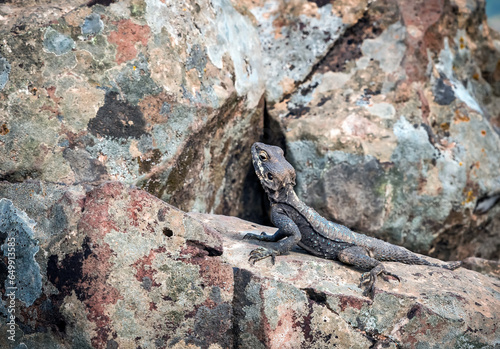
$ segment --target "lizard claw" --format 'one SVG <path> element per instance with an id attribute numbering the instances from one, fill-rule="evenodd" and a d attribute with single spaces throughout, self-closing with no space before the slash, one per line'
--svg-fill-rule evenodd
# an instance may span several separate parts
<path id="1" fill-rule="evenodd" d="M 398 282 L 401 282 L 401 280 L 399 276 L 395 274 L 391 273 L 387 271 L 383 271 L 385 272 L 382 272 L 383 276 L 386 281 L 388 281 L 388 279 L 384 276 L 391 276 L 395 278 Z"/>
<path id="2" fill-rule="evenodd" d="M 244 235 L 243 239 L 246 240 L 251 240 L 253 239 L 258 240 L 262 240 L 263 237 L 268 235 L 264 232 L 263 231 L 260 235 L 252 233 L 248 233 Z"/>
<path id="3" fill-rule="evenodd" d="M 383 265 L 379 264 L 374 268 L 370 271 L 362 274 L 360 280 L 360 289 L 364 284 L 368 284 L 367 285 L 363 293 L 364 296 L 370 296 L 371 299 L 373 299 L 375 294 L 375 285 L 378 275 L 382 275 L 387 282 L 387 278 L 384 276 L 391 276 L 395 278 L 401 283 L 401 279 L 397 275 L 390 272 L 386 271 Z"/>
<path id="4" fill-rule="evenodd" d="M 264 259 L 268 257 L 271 257 L 273 265 L 275 264 L 276 252 L 273 250 L 268 249 L 263 247 L 258 247 L 260 248 L 255 249 L 250 252 L 249 259 L 248 259 L 251 264 L 254 265 L 256 261 L 258 261 Z"/>

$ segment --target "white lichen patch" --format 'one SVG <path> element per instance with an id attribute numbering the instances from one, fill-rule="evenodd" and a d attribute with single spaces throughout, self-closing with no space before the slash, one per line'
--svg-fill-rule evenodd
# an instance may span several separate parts
<path id="1" fill-rule="evenodd" d="M 482 114 L 482 110 L 476 100 L 473 96 L 473 93 L 458 80 L 453 71 L 455 56 L 450 48 L 449 42 L 447 36 L 444 39 L 444 46 L 443 50 L 439 53 L 439 60 L 436 64 L 436 69 L 448 79 L 449 79 L 451 83 L 451 87 L 457 98 L 461 100 L 470 108 L 480 114 Z M 469 87 L 473 85 L 470 83 Z"/>
<path id="2" fill-rule="evenodd" d="M 346 26 L 341 19 L 333 13 L 331 4 L 317 8 L 314 16 L 309 16 L 304 13 L 297 16 L 296 20 L 302 25 L 285 25 L 280 28 L 275 27 L 278 17 L 283 13 L 280 9 L 281 1 L 267 1 L 263 7 L 255 7 L 250 10 L 257 20 L 260 39 L 263 55 L 262 59 L 266 72 L 266 96 L 268 101 L 276 102 L 280 100 L 284 92 L 281 82 L 288 78 L 294 81 L 302 81 L 307 75 L 313 66 L 328 50 L 345 30 Z M 302 31 L 301 27 L 308 28 Z M 286 61 L 287 67 L 283 66 Z"/>
<path id="3" fill-rule="evenodd" d="M 235 77 L 235 88 L 239 96 L 247 96 L 247 108 L 255 108 L 264 92 L 264 72 L 262 68 L 261 57 L 261 45 L 256 30 L 249 18 L 244 16 L 237 12 L 228 0 L 213 0 L 212 4 L 216 13 L 216 16 L 214 24 L 217 30 L 218 35 L 214 38 L 207 38 L 208 44 L 207 54 L 212 63 L 219 69 L 223 69 L 223 58 L 225 54 L 229 55 L 232 61 Z"/>
<path id="4" fill-rule="evenodd" d="M 396 110 L 392 104 L 383 102 L 381 103 L 375 103 L 367 105 L 364 108 L 371 114 L 380 118 L 385 119 L 391 119 L 395 118 Z"/>
<path id="5" fill-rule="evenodd" d="M 406 29 L 400 22 L 396 22 L 388 27 L 381 35 L 374 39 L 368 39 L 364 40 L 361 46 L 361 51 L 366 58 L 377 60 L 380 64 L 380 68 L 386 73 L 392 73 L 399 69 L 402 60 L 406 51 L 406 46 L 404 42 L 406 34 Z"/>
<path id="6" fill-rule="evenodd" d="M 333 72 L 329 71 L 322 75 L 319 85 L 315 89 L 315 93 L 319 94 L 337 90 L 343 88 L 346 83 L 351 79 L 353 71 L 349 73 L 337 72 Z"/>

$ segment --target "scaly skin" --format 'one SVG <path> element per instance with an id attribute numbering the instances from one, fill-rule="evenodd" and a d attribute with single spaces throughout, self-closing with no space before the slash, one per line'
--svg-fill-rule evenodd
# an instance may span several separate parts
<path id="1" fill-rule="evenodd" d="M 281 148 L 260 143 L 254 143 L 252 147 L 252 159 L 255 171 L 271 203 L 271 220 L 278 229 L 274 235 L 248 233 L 243 239 L 253 239 L 266 242 L 268 247 L 259 247 L 250 253 L 249 261 L 253 264 L 260 259 L 271 257 L 274 264 L 276 256 L 287 254 L 295 244 L 316 256 L 328 259 L 339 260 L 343 263 L 353 265 L 369 272 L 362 274 L 360 287 L 367 282 L 364 295 L 374 296 L 375 284 L 378 275 L 390 275 L 400 280 L 398 276 L 387 271 L 381 261 L 401 262 L 407 264 L 413 264 L 435 266 L 451 270 L 458 268 L 462 262 L 455 262 L 438 264 L 429 262 L 418 255 L 402 247 L 391 244 L 378 239 L 354 232 L 342 225 L 330 222 L 300 200 L 292 189 L 295 184 L 295 170 L 285 159 Z"/>

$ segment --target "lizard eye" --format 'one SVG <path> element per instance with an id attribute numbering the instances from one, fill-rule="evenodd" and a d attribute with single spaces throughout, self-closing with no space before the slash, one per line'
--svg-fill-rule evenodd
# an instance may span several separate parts
<path id="1" fill-rule="evenodd" d="M 267 154 L 266 154 L 262 152 L 262 153 L 259 154 L 259 158 L 261 161 L 265 161 L 269 158 L 267 158 Z"/>
<path id="2" fill-rule="evenodd" d="M 272 181 L 273 179 L 273 175 L 270 173 L 268 173 L 267 176 L 268 179 Z"/>

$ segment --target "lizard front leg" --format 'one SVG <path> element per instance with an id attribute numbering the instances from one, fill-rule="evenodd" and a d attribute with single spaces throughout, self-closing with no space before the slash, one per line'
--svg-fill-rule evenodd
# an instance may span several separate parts
<path id="1" fill-rule="evenodd" d="M 365 282 L 367 285 L 363 295 L 369 295 L 373 300 L 375 288 L 375 283 L 379 275 L 383 274 L 395 277 L 400 282 L 400 278 L 396 275 L 387 271 L 381 262 L 369 256 L 367 252 L 364 248 L 357 246 L 353 246 L 340 251 L 337 258 L 343 263 L 353 265 L 361 269 L 370 270 L 369 272 L 362 274 L 360 288 Z"/>
<path id="2" fill-rule="evenodd" d="M 276 233 L 272 235 L 263 234 L 259 235 L 250 233 L 245 235 L 243 239 L 254 239 L 266 242 L 268 247 L 260 247 L 250 252 L 249 261 L 254 265 L 256 261 L 271 257 L 274 265 L 276 255 L 277 256 L 287 254 L 296 243 L 301 240 L 301 234 L 297 225 L 277 206 L 273 206 L 271 213 L 271 222 L 279 229 Z"/>

